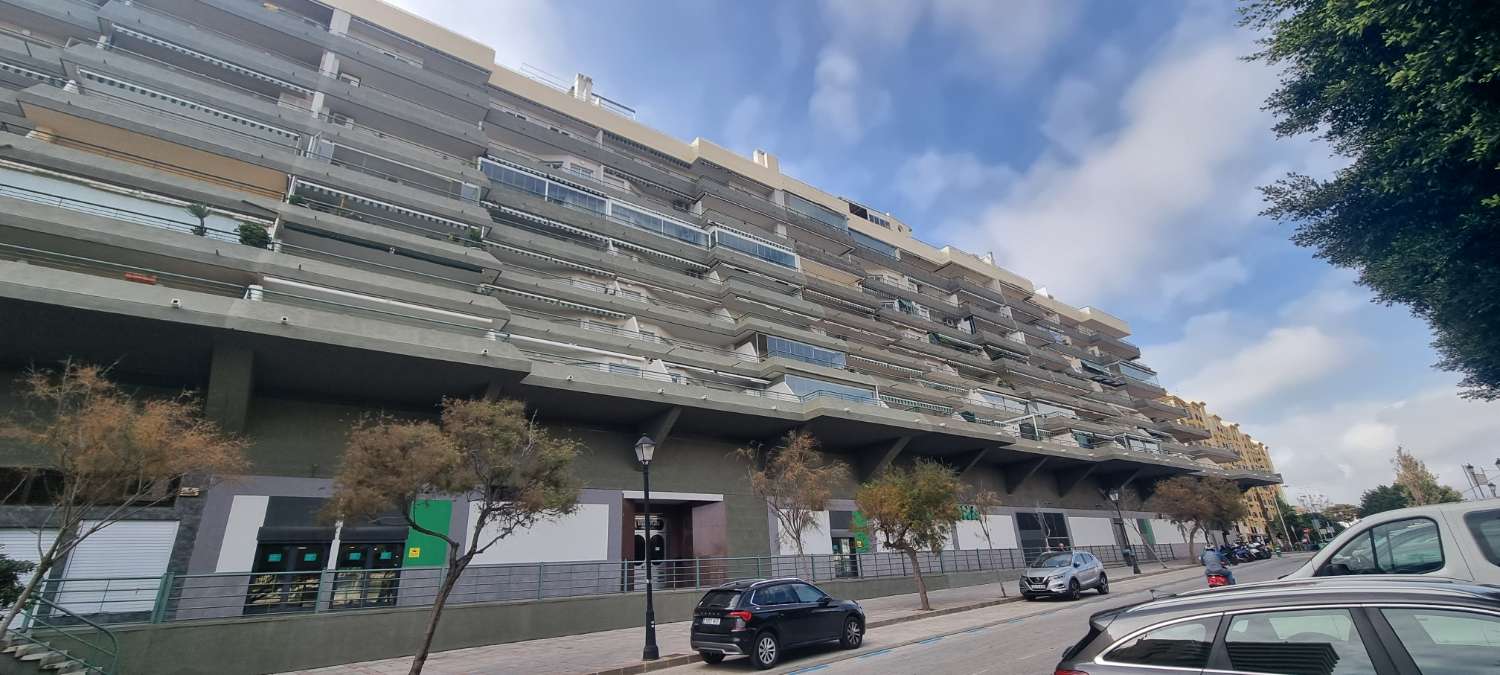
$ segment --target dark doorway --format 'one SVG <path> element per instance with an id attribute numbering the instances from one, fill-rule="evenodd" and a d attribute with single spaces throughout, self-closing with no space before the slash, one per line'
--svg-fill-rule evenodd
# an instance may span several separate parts
<path id="1" fill-rule="evenodd" d="M 381 543 L 341 543 L 330 606 L 335 609 L 392 606 L 396 603 L 404 542 L 385 542 Z"/>
<path id="2" fill-rule="evenodd" d="M 1071 547 L 1071 539 L 1069 535 L 1065 515 L 1058 513 L 1021 512 L 1016 514 L 1016 521 L 1019 532 L 1019 542 L 1027 562 L 1035 559 L 1039 554 L 1051 550 L 1065 550 Z"/>

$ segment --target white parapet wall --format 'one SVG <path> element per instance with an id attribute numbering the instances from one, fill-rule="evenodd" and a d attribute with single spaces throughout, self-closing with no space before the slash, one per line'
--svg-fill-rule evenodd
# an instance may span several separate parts
<path id="1" fill-rule="evenodd" d="M 995 548 L 1000 549 L 1019 548 L 1013 516 L 988 514 L 984 516 L 989 532 L 989 540 L 986 540 L 984 530 L 979 521 L 973 520 L 958 521 L 956 531 L 958 549 L 969 550 Z"/>
<path id="2" fill-rule="evenodd" d="M 574 513 L 556 519 L 539 522 L 529 529 L 518 530 L 475 558 L 473 562 L 478 565 L 507 563 L 585 561 L 604 560 L 608 558 L 609 522 L 609 506 L 604 504 L 580 504 Z M 470 502 L 468 535 L 472 537 L 474 525 L 477 521 L 479 502 Z"/>
<path id="3" fill-rule="evenodd" d="M 1110 518 L 1084 517 L 1068 516 L 1067 521 L 1073 545 L 1078 546 L 1112 546 L 1117 544 L 1112 523 Z"/>

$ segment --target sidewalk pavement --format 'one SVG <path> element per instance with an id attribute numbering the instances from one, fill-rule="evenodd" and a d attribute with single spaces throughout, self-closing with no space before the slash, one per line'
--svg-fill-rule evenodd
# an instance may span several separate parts
<path id="1" fill-rule="evenodd" d="M 690 620 L 657 625 L 657 639 L 662 658 L 646 664 L 639 659 L 644 640 L 644 629 L 639 627 L 446 651 L 430 655 L 423 672 L 433 675 L 476 675 L 509 673 L 554 674 L 624 675 L 663 669 L 700 660 L 689 644 Z M 1020 600 L 1014 579 L 997 583 L 929 591 L 929 600 L 934 610 L 922 612 L 916 593 L 859 600 L 867 615 L 868 629 L 951 614 Z M 410 656 L 281 674 L 286 675 L 398 675 L 409 671 Z M 1173 560 L 1165 570 L 1156 564 L 1142 565 L 1142 577 L 1135 577 L 1122 567 L 1110 567 L 1114 584 L 1198 566 L 1196 561 Z"/>

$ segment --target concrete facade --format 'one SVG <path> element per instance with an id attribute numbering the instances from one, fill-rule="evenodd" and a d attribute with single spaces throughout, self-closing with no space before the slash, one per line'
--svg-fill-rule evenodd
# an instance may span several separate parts
<path id="1" fill-rule="evenodd" d="M 852 495 L 859 480 L 923 457 L 949 464 L 969 486 L 999 491 L 1006 505 L 961 525 L 949 549 L 1001 548 L 1024 556 L 1046 547 L 1176 541 L 1142 505 L 1154 480 L 1180 474 L 1219 475 L 1247 487 L 1279 482 L 1268 463 L 1223 468 L 1193 456 L 1203 430 L 1182 421 L 1129 337 L 1128 323 L 1097 308 L 1071 306 L 984 257 L 919 241 L 898 217 L 830 194 L 782 173 L 774 155 L 739 156 L 702 138 L 684 143 L 645 126 L 581 75 L 569 89 L 493 65 L 493 50 L 377 1 L 155 0 L 72 2 L 64 22 L 41 3 L 0 1 L 0 27 L 25 27 L 23 51 L 0 42 L 0 68 L 0 176 L 0 347 L 0 405 L 16 408 L 15 375 L 70 359 L 110 364 L 113 377 L 145 396 L 189 390 L 201 396 L 206 416 L 249 441 L 250 472 L 217 478 L 140 517 L 178 521 L 177 539 L 161 575 L 178 618 L 213 619 L 263 611 L 320 612 L 348 599 L 322 582 L 354 569 L 390 584 L 354 600 L 395 611 L 426 599 L 434 544 L 392 522 L 334 523 L 320 516 L 351 424 L 373 412 L 431 419 L 443 397 L 501 396 L 522 399 L 549 428 L 579 441 L 583 512 L 518 535 L 473 572 L 469 602 L 636 589 L 646 540 L 633 443 L 647 433 L 660 445 L 652 471 L 658 556 L 683 562 L 662 569 L 698 569 L 693 560 L 768 557 L 788 551 L 735 450 L 804 430 L 855 471 L 804 543 L 810 552 L 864 544 Z M 428 505 L 451 534 L 467 531 L 468 503 L 445 496 Z M 45 526 L 36 505 L 0 506 L 0 529 Z M 257 591 L 256 574 L 296 573 L 271 596 Z M 188 204 L 211 208 L 211 230 L 199 236 Z M 263 228 L 273 242 L 264 248 L 240 242 L 244 228 Z M 582 590 L 544 566 L 575 563 Z M 4 466 L 46 469 L 7 447 Z"/>

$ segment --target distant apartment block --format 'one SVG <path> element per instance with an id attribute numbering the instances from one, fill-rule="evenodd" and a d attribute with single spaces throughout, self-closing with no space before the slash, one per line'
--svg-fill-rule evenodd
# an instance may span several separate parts
<path id="1" fill-rule="evenodd" d="M 1275 473 L 1268 448 L 1241 430 L 1238 424 L 1227 422 L 1217 415 L 1208 412 L 1205 402 L 1188 401 L 1169 394 L 1163 401 L 1188 411 L 1181 420 L 1183 424 L 1206 431 L 1208 436 L 1194 443 L 1197 449 L 1192 451 L 1199 459 L 1228 469 Z M 1247 516 L 1235 525 L 1236 531 L 1243 536 L 1256 535 L 1282 537 L 1283 533 L 1278 516 L 1276 501 L 1278 486 L 1256 486 L 1246 489 L 1244 498 L 1247 509 Z"/>

